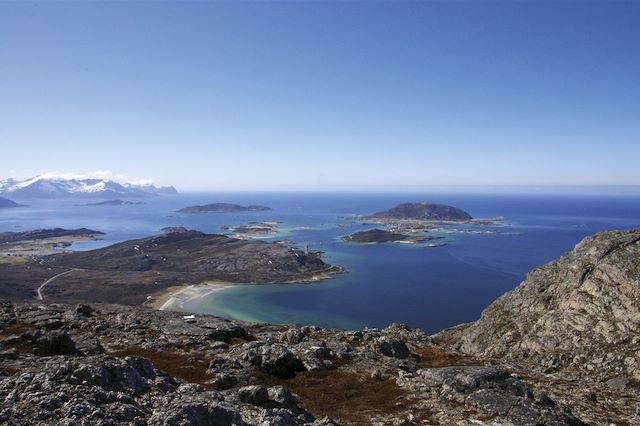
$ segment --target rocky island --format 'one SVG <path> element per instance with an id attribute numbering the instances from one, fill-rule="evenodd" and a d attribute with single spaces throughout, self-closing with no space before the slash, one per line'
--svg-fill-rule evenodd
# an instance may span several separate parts
<path id="1" fill-rule="evenodd" d="M 343 269 L 322 262 L 320 253 L 309 250 L 301 250 L 280 244 L 232 238 L 224 235 L 208 234 L 196 231 L 180 230 L 161 235 L 123 242 L 95 250 L 71 252 L 42 256 L 36 256 L 21 264 L 0 264 L 0 297 L 21 298 L 32 298 L 42 282 L 48 281 L 44 294 L 47 300 L 58 301 L 113 302 L 129 304 L 140 304 L 148 300 L 149 296 L 173 286 L 216 281 L 231 283 L 281 283 L 315 281 L 328 278 Z"/>
<path id="2" fill-rule="evenodd" d="M 347 242 L 362 243 L 371 244 L 392 242 L 397 243 L 415 243 L 442 238 L 440 237 L 435 237 L 415 235 L 410 235 L 393 232 L 380 229 L 372 229 L 370 230 L 357 232 L 343 237 L 343 240 Z"/>
<path id="3" fill-rule="evenodd" d="M 462 222 L 472 220 L 472 216 L 468 213 L 458 208 L 447 205 L 419 202 L 421 203 L 402 203 L 388 210 L 370 215 L 364 217 L 368 219 L 397 220 L 443 221 Z"/>
<path id="4" fill-rule="evenodd" d="M 218 213 L 241 212 L 245 212 L 268 211 L 272 210 L 270 207 L 258 205 L 252 205 L 244 206 L 236 204 L 226 203 L 212 203 L 212 204 L 192 206 L 180 209 L 178 212 L 183 213 Z"/>
<path id="5" fill-rule="evenodd" d="M 355 216 L 348 219 L 361 221 L 365 224 L 384 225 L 388 231 L 401 234 L 406 234 L 423 233 L 443 226 L 460 224 L 485 225 L 493 224 L 493 221 L 481 220 L 474 220 L 470 214 L 459 208 L 447 205 L 419 202 L 413 202 L 409 203 L 402 203 L 390 209 L 372 214 Z"/>
<path id="6" fill-rule="evenodd" d="M 245 225 L 229 226 L 222 227 L 224 229 L 232 232 L 235 237 L 241 238 L 245 238 L 255 236 L 265 236 L 277 234 L 279 232 L 278 223 L 271 221 L 266 221 L 262 222 L 251 222 Z"/>
<path id="7" fill-rule="evenodd" d="M 100 202 L 84 204 L 84 206 L 109 206 L 130 205 L 139 205 L 146 204 L 143 202 L 136 202 L 119 199 L 116 199 L 112 200 L 108 200 Z"/>

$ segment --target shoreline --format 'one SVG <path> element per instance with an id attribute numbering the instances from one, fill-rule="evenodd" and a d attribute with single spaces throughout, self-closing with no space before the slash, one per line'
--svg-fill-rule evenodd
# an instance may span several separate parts
<path id="1" fill-rule="evenodd" d="M 198 284 L 177 285 L 165 288 L 159 292 L 149 296 L 143 305 L 155 310 L 173 310 L 177 307 L 183 309 L 185 304 L 198 300 L 229 288 L 246 285 L 278 285 L 301 284 L 309 284 L 316 283 L 330 279 L 335 275 L 339 273 L 344 273 L 347 271 L 341 270 L 339 271 L 326 271 L 311 276 L 303 280 L 298 280 L 284 281 L 280 283 L 235 283 L 219 281 L 209 281 Z"/>
<path id="2" fill-rule="evenodd" d="M 172 310 L 181 309 L 188 303 L 235 286 L 238 285 L 233 283 L 212 281 L 199 284 L 180 286 L 175 286 L 169 287 L 164 290 L 158 295 L 147 301 L 144 305 L 156 310 Z"/>

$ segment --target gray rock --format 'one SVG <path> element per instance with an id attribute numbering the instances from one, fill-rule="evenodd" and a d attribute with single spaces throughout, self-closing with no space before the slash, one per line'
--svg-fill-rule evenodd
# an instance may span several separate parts
<path id="1" fill-rule="evenodd" d="M 70 337 L 66 331 L 60 330 L 54 330 L 36 336 L 35 341 L 35 347 L 34 352 L 39 355 L 43 356 L 58 355 L 80 355 L 82 354 L 76 347 L 74 340 Z"/>
<path id="2" fill-rule="evenodd" d="M 617 377 L 611 379 L 606 382 L 606 384 L 609 388 L 617 390 L 626 388 L 630 382 L 628 378 L 622 377 Z"/>
<path id="3" fill-rule="evenodd" d="M 329 354 L 333 357 L 346 360 L 352 359 L 356 355 L 356 351 L 354 347 L 350 343 L 344 342 L 335 341 L 331 341 L 326 344 L 326 348 L 330 350 Z"/>
<path id="4" fill-rule="evenodd" d="M 292 377 L 296 371 L 303 371 L 304 367 L 301 360 L 285 346 L 276 344 L 272 345 L 268 344 L 261 347 L 260 350 L 250 349 L 243 354 L 243 358 L 254 365 L 262 368 L 271 374 L 282 377 Z"/>
<path id="5" fill-rule="evenodd" d="M 466 403 L 469 404 L 474 405 L 491 415 L 506 415 L 514 407 L 519 400 L 518 397 L 511 395 L 507 392 L 496 389 L 480 389 L 470 394 L 466 399 Z"/>
<path id="6" fill-rule="evenodd" d="M 91 316 L 94 312 L 93 308 L 91 306 L 84 304 L 78 304 L 75 308 L 75 312 L 79 314 L 87 316 Z"/>
<path id="7" fill-rule="evenodd" d="M 45 328 L 54 329 L 60 327 L 63 323 L 60 314 L 44 306 L 39 306 L 37 307 L 33 307 L 20 311 L 18 318 L 21 322 L 32 325 L 38 328 Z"/>
<path id="8" fill-rule="evenodd" d="M 15 335 L 10 335 L 0 339 L 0 345 L 14 345 L 23 342 L 25 339 L 25 337 L 21 335 L 17 335 L 13 334 Z"/>
<path id="9" fill-rule="evenodd" d="M 0 360 L 6 359 L 9 360 L 13 360 L 18 359 L 18 354 L 19 356 L 17 349 L 13 348 L 10 349 L 2 351 L 0 351 Z"/>
<path id="10" fill-rule="evenodd" d="M 372 346 L 373 350 L 385 356 L 403 359 L 408 358 L 411 354 L 408 348 L 405 343 L 399 340 L 390 338 L 391 337 L 383 336 L 376 340 L 376 341 Z"/>
<path id="11" fill-rule="evenodd" d="M 269 400 L 269 393 L 267 388 L 262 386 L 253 385 L 243 387 L 238 390 L 238 396 L 241 401 L 254 405 L 259 405 L 265 403 Z"/>
<path id="12" fill-rule="evenodd" d="M 171 400 L 168 405 L 155 410 L 148 421 L 148 426 L 185 426 L 189 425 L 200 426 L 242 426 L 246 425 L 238 411 L 219 402 L 208 402 L 200 400 L 187 401 L 181 400 Z"/>
<path id="13" fill-rule="evenodd" d="M 289 389 L 283 386 L 274 386 L 269 388 L 268 387 L 268 392 L 269 400 L 277 403 L 279 408 L 283 408 L 289 410 L 293 412 L 299 412 L 299 405 L 298 401 L 292 394 Z"/>

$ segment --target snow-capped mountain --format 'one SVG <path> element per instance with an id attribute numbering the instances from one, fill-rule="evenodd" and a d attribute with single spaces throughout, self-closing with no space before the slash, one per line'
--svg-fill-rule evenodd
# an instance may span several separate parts
<path id="1" fill-rule="evenodd" d="M 94 197 L 98 198 L 107 197 L 147 197 L 161 195 L 177 194 L 177 190 L 173 186 L 163 187 L 157 187 L 147 182 L 142 184 L 128 183 L 120 183 L 107 179 L 84 178 L 80 179 L 68 179 L 60 177 L 39 176 L 22 181 L 12 179 L 0 180 L 0 194 L 16 198 Z"/>

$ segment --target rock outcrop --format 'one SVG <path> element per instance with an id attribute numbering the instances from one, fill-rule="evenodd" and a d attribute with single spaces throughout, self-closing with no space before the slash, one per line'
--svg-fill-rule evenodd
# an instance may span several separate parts
<path id="1" fill-rule="evenodd" d="M 145 425 L 309 425 L 362 424 L 387 425 L 437 424 L 583 425 L 582 421 L 561 402 L 505 369 L 491 367 L 436 347 L 425 333 L 396 324 L 382 330 L 368 329 L 354 332 L 308 327 L 240 323 L 204 315 L 195 316 L 116 305 L 41 305 L 25 303 L 0 303 L 0 419 L 0 423 L 12 425 L 50 424 Z"/>
<path id="2" fill-rule="evenodd" d="M 494 302 L 482 314 L 481 319 L 467 327 L 461 327 L 443 333 L 443 339 L 454 341 L 453 346 L 467 354 L 500 359 L 536 367 L 546 372 L 562 372 L 573 377 L 586 375 L 602 381 L 619 379 L 612 386 L 640 379 L 640 230 L 604 232 L 584 239 L 573 251 L 545 265 L 531 271 L 523 283 Z"/>

